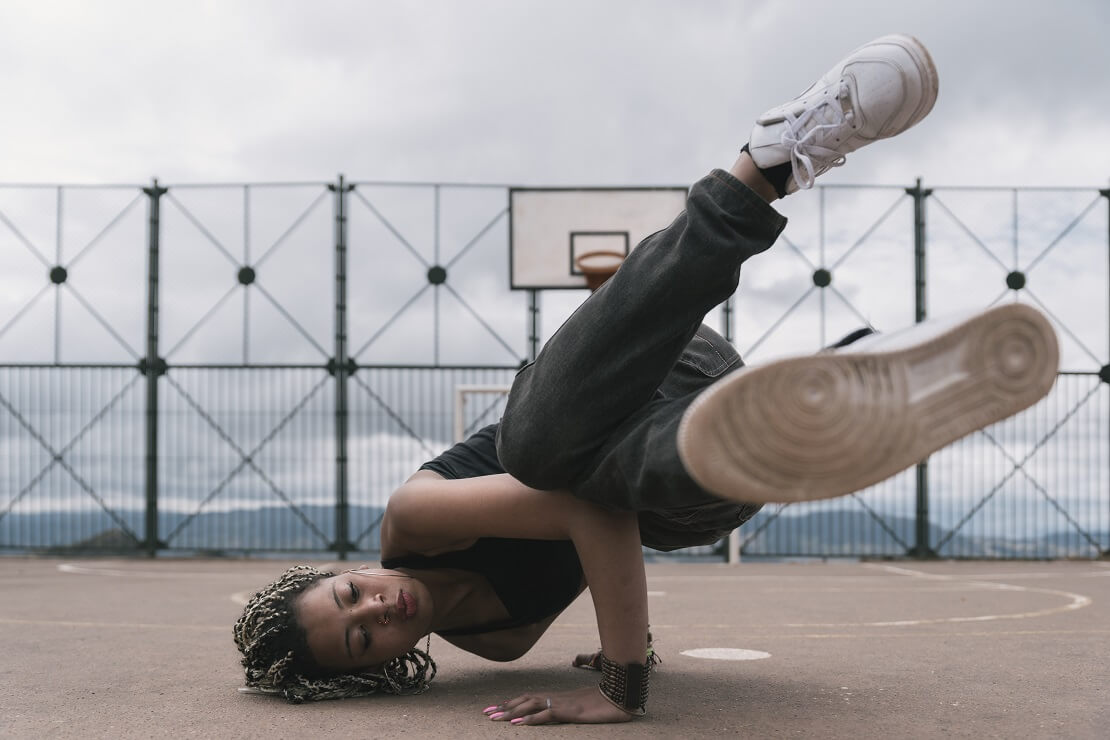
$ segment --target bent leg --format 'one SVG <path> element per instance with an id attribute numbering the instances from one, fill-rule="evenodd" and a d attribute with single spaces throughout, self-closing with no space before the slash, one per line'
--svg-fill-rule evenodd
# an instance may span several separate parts
<path id="1" fill-rule="evenodd" d="M 761 196 L 731 174 L 718 169 L 691 187 L 686 210 L 666 229 L 647 238 L 633 250 L 616 274 L 568 319 L 532 364 L 521 371 L 514 382 L 498 434 L 498 455 L 507 472 L 536 488 L 571 488 L 589 475 L 597 455 L 609 439 L 629 418 L 647 407 L 696 332 L 706 313 L 731 295 L 737 286 L 742 262 L 772 246 L 786 222 Z"/>

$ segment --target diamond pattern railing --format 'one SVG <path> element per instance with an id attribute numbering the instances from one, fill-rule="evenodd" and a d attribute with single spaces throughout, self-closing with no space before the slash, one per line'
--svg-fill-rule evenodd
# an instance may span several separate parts
<path id="1" fill-rule="evenodd" d="M 502 388 L 585 294 L 544 297 L 507 290 L 507 189 L 499 186 L 350 182 L 341 177 L 335 183 L 90 187 L 0 187 L 0 457 L 0 548 L 205 552 L 294 551 L 374 552 L 387 496 L 418 466 L 454 441 L 452 410 L 457 387 Z M 713 315 L 749 362 L 819 349 L 862 325 L 889 331 L 925 317 L 1013 300 L 1030 302 L 1050 316 L 1062 340 L 1063 371 L 1052 394 L 1033 409 L 946 447 L 916 468 L 840 500 L 766 508 L 738 534 L 746 556 L 1100 557 L 1110 548 L 1110 262 L 1109 190 L 907 188 L 822 186 L 814 195 L 781 203 L 791 222 L 778 245 L 745 271 L 738 294 Z M 465 430 L 496 420 L 504 395 L 491 392 L 466 411 Z M 688 553 L 720 558 L 722 545 Z"/>

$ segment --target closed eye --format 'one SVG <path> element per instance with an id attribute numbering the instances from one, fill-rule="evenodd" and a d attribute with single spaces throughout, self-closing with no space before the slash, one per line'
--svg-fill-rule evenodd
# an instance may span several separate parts
<path id="1" fill-rule="evenodd" d="M 358 599 L 359 593 L 357 588 L 353 582 L 349 582 L 350 597 L 352 604 L 356 603 Z"/>
<path id="2" fill-rule="evenodd" d="M 360 626 L 359 628 L 361 635 L 363 639 L 363 650 L 364 654 L 369 648 L 370 644 L 370 637 L 368 632 L 364 626 Z"/>

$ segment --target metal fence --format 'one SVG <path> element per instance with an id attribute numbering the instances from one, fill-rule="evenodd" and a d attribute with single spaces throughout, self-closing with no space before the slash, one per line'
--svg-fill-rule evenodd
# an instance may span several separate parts
<path id="1" fill-rule="evenodd" d="M 578 291 L 513 292 L 508 289 L 508 187 L 350 181 L 335 182 L 165 186 L 0 186 L 0 545 L 10 551 L 134 551 L 147 553 L 370 552 L 378 550 L 378 526 L 388 496 L 414 469 L 454 441 L 458 423 L 467 431 L 497 420 L 504 394 L 478 391 L 460 405 L 457 388 L 502 388 L 586 294 Z M 781 204 L 791 222 L 777 246 L 746 267 L 738 294 L 710 316 L 749 362 L 820 348 L 863 324 L 888 331 L 932 315 L 1020 299 L 1048 313 L 1061 336 L 1063 370 L 1050 396 L 1023 414 L 963 439 L 911 470 L 844 499 L 766 508 L 739 532 L 745 556 L 1036 557 L 1104 557 L 1110 547 L 1110 190 L 926 188 L 919 181 L 910 187 L 822 187 Z M 685 553 L 720 557 L 724 546 Z"/>

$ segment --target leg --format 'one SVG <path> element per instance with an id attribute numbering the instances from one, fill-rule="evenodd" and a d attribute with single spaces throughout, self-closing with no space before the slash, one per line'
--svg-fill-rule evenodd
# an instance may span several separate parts
<path id="1" fill-rule="evenodd" d="M 568 319 L 532 364 L 517 374 L 498 435 L 498 454 L 505 469 L 523 482 L 538 488 L 571 487 L 582 477 L 605 442 L 630 416 L 647 406 L 693 337 L 706 313 L 735 292 L 741 264 L 749 257 L 769 248 L 786 223 L 753 189 L 733 175 L 718 169 L 692 187 L 685 211 L 670 226 L 645 240 L 633 250 L 616 274 Z M 754 185 L 767 187 L 757 169 L 737 164 L 737 170 Z"/>
<path id="2" fill-rule="evenodd" d="M 529 484 L 542 488 L 569 487 L 578 495 L 623 508 L 670 511 L 719 501 L 690 478 L 687 459 L 678 457 L 679 426 L 686 408 L 706 394 L 667 398 L 658 391 L 706 312 L 734 292 L 743 260 L 769 247 L 785 223 L 767 204 L 772 198 L 812 186 L 814 177 L 843 162 L 845 153 L 897 134 L 920 121 L 932 107 L 937 89 L 935 70 L 925 48 L 909 37 L 889 36 L 862 47 L 831 70 L 799 98 L 766 113 L 757 122 L 749 143 L 730 174 L 718 171 L 692 188 L 687 211 L 676 222 L 638 247 L 613 278 L 566 323 L 533 366 L 522 371 L 515 384 L 497 441 L 504 468 Z M 744 500 L 743 489 L 721 490 L 705 485 L 722 497 Z"/>

